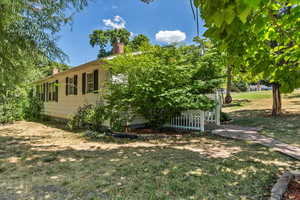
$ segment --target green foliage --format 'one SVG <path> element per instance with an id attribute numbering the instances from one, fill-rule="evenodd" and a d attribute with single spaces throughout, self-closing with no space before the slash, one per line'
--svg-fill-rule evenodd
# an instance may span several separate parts
<path id="1" fill-rule="evenodd" d="M 108 119 L 106 107 L 102 104 L 99 103 L 94 106 L 91 106 L 91 108 L 86 110 L 85 116 L 83 118 L 83 123 L 86 123 L 90 125 L 89 127 L 90 129 L 95 131 L 102 132 L 103 128 L 103 123 Z"/>
<path id="2" fill-rule="evenodd" d="M 42 76 L 49 74 L 49 62 L 52 60 L 64 60 L 66 56 L 56 45 L 56 38 L 55 33 L 59 32 L 62 25 L 69 23 L 72 18 L 66 14 L 72 7 L 79 11 L 87 4 L 87 0 L 64 0 L 56 1 L 16 0 L 1 0 L 0 3 L 0 104 L 0 113 L 1 123 L 22 119 L 25 115 L 30 118 L 35 114 L 31 113 L 39 110 L 28 110 L 24 113 L 28 106 L 35 102 L 31 99 L 27 99 L 29 89 L 31 82 Z M 37 109 L 33 106 L 32 108 Z"/>
<path id="3" fill-rule="evenodd" d="M 22 84 L 32 81 L 35 77 L 34 71 L 39 70 L 38 67 L 47 60 L 64 59 L 66 56 L 55 44 L 56 39 L 54 34 L 59 31 L 62 25 L 67 23 L 72 19 L 66 15 L 66 9 L 74 8 L 81 9 L 87 4 L 86 0 L 68 0 L 54 1 L 16 0 L 14 1 L 1 1 L 0 4 L 0 60 L 0 87 L 4 87 L 13 86 L 17 84 Z"/>
<path id="4" fill-rule="evenodd" d="M 108 66 L 112 70 L 114 80 L 109 86 L 111 92 L 107 97 L 109 106 L 125 112 L 136 113 L 142 115 L 149 123 L 150 127 L 160 127 L 172 116 L 183 110 L 198 109 L 209 110 L 214 106 L 214 102 L 208 99 L 205 94 L 211 92 L 221 84 L 219 71 L 220 66 L 213 66 L 218 63 L 212 59 L 215 57 L 211 55 L 200 57 L 197 49 L 193 47 L 183 47 L 177 48 L 173 46 L 161 48 L 156 46 L 148 48 L 145 53 L 137 55 L 129 54 L 119 56 L 112 60 L 108 61 Z"/>
<path id="5" fill-rule="evenodd" d="M 37 97 L 33 94 L 32 89 L 29 93 L 28 97 L 27 97 L 25 102 L 23 104 L 24 114 L 24 118 L 28 120 L 38 120 L 42 119 L 42 113 L 44 106 L 43 102 Z"/>
<path id="6" fill-rule="evenodd" d="M 6 90 L 5 92 L 1 92 L 0 95 L 0 124 L 8 123 L 19 120 L 23 119 L 24 114 L 23 111 L 23 103 L 26 99 L 26 95 L 25 91 L 19 88 L 14 88 L 16 89 Z"/>
<path id="7" fill-rule="evenodd" d="M 299 31 L 300 5 L 300 1 L 288 1 L 282 0 L 276 1 L 268 0 L 264 1 L 260 0 L 249 1 L 243 0 L 230 1 L 224 0 L 211 1 L 195 0 L 193 4 L 200 9 L 201 17 L 204 19 L 207 30 L 204 35 L 221 43 L 221 47 L 232 55 L 231 61 L 237 68 L 241 68 L 253 76 L 259 76 L 273 83 L 280 83 L 282 92 L 292 92 L 295 88 L 300 87 L 300 83 L 299 79 L 300 73 L 300 50 L 299 52 L 300 36 Z"/>
<path id="8" fill-rule="evenodd" d="M 124 43 L 125 45 L 128 44 L 130 35 L 130 32 L 125 29 L 114 29 L 110 30 L 94 30 L 92 34 L 90 34 L 90 44 L 92 47 L 97 46 L 101 47 L 100 48 L 98 56 L 98 58 L 104 57 L 112 54 L 112 52 L 110 51 L 106 51 L 106 49 L 108 45 L 112 46 L 116 43 Z"/>
<path id="9" fill-rule="evenodd" d="M 36 120 L 41 119 L 41 114 L 43 107 L 43 105 L 41 101 L 32 94 L 32 91 L 28 92 L 29 88 L 21 88 L 17 87 L 15 88 L 11 88 L 6 90 L 5 92 L 1 91 L 0 94 L 0 124 L 6 123 L 10 123 L 16 121 L 24 119 L 32 120 Z"/>
<path id="10" fill-rule="evenodd" d="M 59 70 L 59 72 L 61 72 L 69 69 L 71 67 L 69 66 L 68 65 L 56 62 L 48 62 L 50 63 L 45 63 L 43 67 L 42 66 L 40 70 L 41 72 L 41 76 L 43 76 L 43 77 L 52 75 L 53 71 L 54 68 L 55 70 L 55 68 Z"/>
<path id="11" fill-rule="evenodd" d="M 150 41 L 148 37 L 142 34 L 140 34 L 136 36 L 129 42 L 128 46 L 131 50 L 135 51 L 142 50 L 140 49 L 146 46 L 151 46 Z"/>
<path id="12" fill-rule="evenodd" d="M 129 116 L 123 112 L 117 107 L 106 106 L 102 103 L 99 103 L 95 105 L 90 104 L 79 107 L 75 115 L 68 122 L 66 126 L 72 130 L 83 128 L 89 129 L 88 136 L 95 138 L 97 132 L 101 137 L 101 134 L 106 133 L 111 131 L 123 131 L 126 125 Z M 109 130 L 104 123 L 109 119 L 110 125 L 110 130 Z"/>
<path id="13" fill-rule="evenodd" d="M 238 92 L 246 92 L 248 89 L 248 84 L 246 82 L 242 81 L 234 81 L 234 83 L 233 81 L 234 85 L 238 90 Z"/>
<path id="14" fill-rule="evenodd" d="M 78 129 L 83 127 L 86 126 L 87 126 L 86 117 L 87 115 L 93 107 L 93 105 L 89 104 L 88 105 L 84 105 L 78 108 L 78 109 L 75 115 L 73 116 L 72 116 L 71 120 L 68 121 L 67 126 L 69 128 L 72 130 Z"/>

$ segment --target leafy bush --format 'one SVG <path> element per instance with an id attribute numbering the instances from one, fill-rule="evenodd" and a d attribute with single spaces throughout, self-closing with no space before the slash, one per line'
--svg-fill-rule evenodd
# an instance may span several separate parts
<path id="1" fill-rule="evenodd" d="M 81 128 L 90 129 L 86 132 L 86 136 L 94 138 L 100 137 L 104 133 L 111 133 L 111 131 L 123 131 L 128 120 L 127 115 L 116 108 L 112 108 L 108 106 L 106 106 L 102 103 L 99 103 L 95 105 L 88 104 L 78 108 L 78 110 L 71 120 L 67 123 L 67 127 L 73 130 Z M 104 124 L 108 119 L 110 123 L 109 128 Z"/>
<path id="2" fill-rule="evenodd" d="M 78 108 L 78 109 L 75 115 L 68 121 L 67 126 L 69 128 L 72 130 L 82 128 L 87 126 L 88 125 L 85 119 L 86 119 L 87 114 L 89 113 L 93 106 L 94 105 L 89 104 L 88 105 L 84 105 Z"/>
<path id="3" fill-rule="evenodd" d="M 42 113 L 44 106 L 42 101 L 32 93 L 32 90 L 31 90 L 26 100 L 23 104 L 24 114 L 24 118 L 28 120 L 40 120 L 42 117 Z"/>
<path id="4" fill-rule="evenodd" d="M 131 55 L 129 54 L 120 56 L 107 62 L 114 76 L 113 80 L 109 86 L 110 94 L 106 96 L 109 106 L 125 113 L 136 113 L 142 115 L 149 123 L 150 127 L 155 128 L 161 127 L 170 117 L 184 110 L 197 109 L 208 110 L 214 108 L 214 102 L 208 98 L 205 94 L 213 92 L 220 84 L 220 72 L 211 68 L 218 63 L 214 60 L 216 55 L 208 57 L 200 57 L 198 52 L 194 52 L 195 47 L 188 47 L 178 48 L 170 46 L 166 48 L 154 47 L 143 54 L 137 55 Z"/>
<path id="5" fill-rule="evenodd" d="M 85 123 L 89 125 L 89 129 L 96 131 L 102 132 L 105 131 L 104 124 L 104 122 L 108 119 L 106 107 L 102 104 L 99 103 L 94 106 L 93 104 L 89 109 L 86 110 L 85 115 L 83 118 L 83 123 Z"/>
<path id="6" fill-rule="evenodd" d="M 8 89 L 4 92 L 0 92 L 0 123 L 7 123 L 23 119 L 24 114 L 23 111 L 23 102 L 26 101 L 26 95 L 25 91 L 17 88 L 13 88 L 15 89 Z"/>
<path id="7" fill-rule="evenodd" d="M 242 81 L 236 81 L 235 83 L 234 81 L 233 89 L 235 86 L 236 90 L 235 92 L 246 92 L 248 88 L 248 84 Z"/>

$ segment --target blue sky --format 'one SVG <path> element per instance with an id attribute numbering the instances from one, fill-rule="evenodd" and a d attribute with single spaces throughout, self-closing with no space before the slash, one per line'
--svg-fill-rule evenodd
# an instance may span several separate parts
<path id="1" fill-rule="evenodd" d="M 65 26 L 59 34 L 58 46 L 69 56 L 69 64 L 72 66 L 76 66 L 92 60 L 96 60 L 98 49 L 97 47 L 93 48 L 89 45 L 89 34 L 96 29 L 106 29 L 111 27 L 105 25 L 104 20 L 108 20 L 105 22 L 120 23 L 113 21 L 115 16 L 119 16 L 126 22 L 120 25 L 125 25 L 126 29 L 134 34 L 143 34 L 149 37 L 152 43 L 159 44 L 166 44 L 166 42 L 161 42 L 156 40 L 156 34 L 161 31 L 174 31 L 179 30 L 176 32 L 161 32 L 159 39 L 166 41 L 175 39 L 179 37 L 180 40 L 184 39 L 182 35 L 184 33 L 186 36 L 185 43 L 189 44 L 196 35 L 196 27 L 190 7 L 189 0 L 155 0 L 155 3 L 147 4 L 143 3 L 138 0 L 92 0 L 84 10 L 75 14 L 72 26 Z M 203 33 L 203 22 L 200 20 L 200 33 Z M 173 38 L 170 34 L 173 34 Z"/>

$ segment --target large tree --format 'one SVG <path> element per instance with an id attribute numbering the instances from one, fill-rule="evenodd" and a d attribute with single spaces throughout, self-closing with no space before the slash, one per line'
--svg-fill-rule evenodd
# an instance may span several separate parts
<path id="1" fill-rule="evenodd" d="M 204 35 L 209 38 L 219 41 L 223 49 L 232 55 L 231 61 L 233 66 L 239 70 L 248 72 L 254 76 L 259 76 L 271 82 L 273 86 L 273 105 L 272 114 L 275 116 L 281 113 L 281 97 L 280 92 L 292 92 L 295 88 L 300 87 L 300 50 L 299 46 L 300 42 L 300 0 L 234 0 L 230 1 L 226 0 L 216 0 L 212 1 L 202 0 L 189 1 L 194 5 L 193 9 L 197 11 L 205 22 L 206 31 Z M 141 0 L 145 2 L 150 2 L 153 0 Z"/>
<path id="2" fill-rule="evenodd" d="M 45 68 L 48 69 L 49 64 L 56 60 L 63 61 L 67 56 L 56 46 L 56 33 L 60 31 L 61 26 L 71 21 L 71 17 L 65 13 L 70 13 L 71 9 L 80 10 L 87 4 L 87 0 L 1 0 L 0 3 L 0 123 L 5 123 L 13 120 L 20 119 L 24 116 L 24 109 L 28 101 L 28 92 L 32 81 L 42 76 L 47 75 Z"/>
<path id="3" fill-rule="evenodd" d="M 109 46 L 113 48 L 117 43 L 122 43 L 126 46 L 129 42 L 130 37 L 130 33 L 128 30 L 124 29 L 113 29 L 111 30 L 94 30 L 92 34 L 90 34 L 90 44 L 92 47 L 99 46 L 100 48 L 98 55 L 98 58 L 100 58 L 111 55 L 112 54 L 112 50 L 107 50 L 107 49 Z"/>
<path id="4" fill-rule="evenodd" d="M 142 34 L 140 34 L 132 38 L 130 38 L 130 34 L 131 35 L 129 31 L 125 29 L 113 29 L 111 30 L 94 30 L 92 34 L 90 34 L 90 45 L 93 47 L 98 46 L 100 47 L 98 55 L 98 58 L 102 58 L 113 54 L 112 49 L 116 43 L 123 43 L 129 51 L 137 51 L 141 50 L 141 48 L 152 46 L 148 37 Z"/>
<path id="5" fill-rule="evenodd" d="M 250 1 L 242 0 L 228 1 L 222 0 L 212 1 L 196 0 L 194 2 L 197 9 L 200 9 L 201 17 L 205 20 L 207 29 L 205 36 L 221 41 L 223 48 L 229 50 L 233 56 L 234 63 L 239 63 L 238 67 L 241 68 L 241 66 L 254 75 L 261 75 L 272 83 L 273 87 L 273 105 L 272 114 L 277 115 L 281 113 L 281 97 L 280 92 L 292 92 L 295 88 L 300 87 L 300 50 L 299 46 L 300 42 L 300 2 L 296 0 L 279 0 L 275 1 L 271 0 L 260 0 Z"/>
<path id="6" fill-rule="evenodd" d="M 66 11 L 70 11 L 70 8 L 81 9 L 87 4 L 87 0 L 18 0 L 2 0 L 0 3 L 0 92 L 9 87 L 15 87 L 16 85 L 28 82 L 35 78 L 34 73 L 40 67 L 51 60 L 63 60 L 67 57 L 56 45 L 56 33 L 60 30 L 61 26 L 69 22 L 71 18 Z"/>

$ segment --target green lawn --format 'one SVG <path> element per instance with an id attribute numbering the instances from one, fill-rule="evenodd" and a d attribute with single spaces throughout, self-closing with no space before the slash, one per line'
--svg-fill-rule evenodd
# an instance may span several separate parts
<path id="1" fill-rule="evenodd" d="M 232 93 L 232 96 L 234 100 L 237 99 L 242 100 L 240 99 L 255 100 L 269 98 L 273 97 L 272 96 L 272 91 L 263 91 L 259 92 L 246 92 L 236 93 Z"/>
<path id="2" fill-rule="evenodd" d="M 104 199 L 151 199 L 155 200 L 160 199 L 235 200 L 253 200 L 268 199 L 271 188 L 280 174 L 286 170 L 292 170 L 300 167 L 298 162 L 286 156 L 271 151 L 267 148 L 260 145 L 251 144 L 241 141 L 230 140 L 205 134 L 197 136 L 178 139 L 171 139 L 147 141 L 110 140 L 106 139 L 101 141 L 89 141 L 79 135 L 64 130 L 35 123 L 22 122 L 14 125 L 0 127 L 0 199 L 85 199 L 89 200 Z"/>
<path id="3" fill-rule="evenodd" d="M 278 117 L 270 117 L 271 112 L 272 102 L 271 91 L 263 92 L 235 93 L 234 92 L 233 97 L 234 101 L 233 106 L 224 107 L 224 111 L 230 114 L 233 119 L 232 124 L 240 125 L 245 126 L 250 126 L 259 127 L 263 129 L 262 134 L 275 138 L 287 143 L 300 146 L 300 92 L 298 91 L 288 95 L 283 95 L 283 114 Z M 236 104 L 237 101 L 244 102 L 240 104 Z"/>

